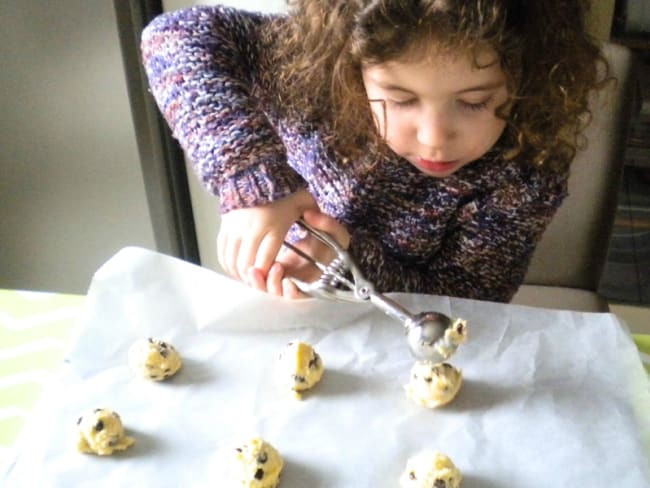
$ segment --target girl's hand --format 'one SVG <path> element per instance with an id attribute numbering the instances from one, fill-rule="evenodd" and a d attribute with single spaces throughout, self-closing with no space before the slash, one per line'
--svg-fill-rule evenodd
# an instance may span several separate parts
<path id="1" fill-rule="evenodd" d="M 294 277 L 306 282 L 312 282 L 319 278 L 322 272 L 312 264 L 289 249 L 281 252 L 267 274 L 256 268 L 249 269 L 249 282 L 254 288 L 287 298 L 298 298 L 305 297 L 287 277 Z M 345 227 L 328 215 L 316 210 L 308 210 L 303 213 L 304 220 L 313 227 L 328 233 L 345 249 L 349 246 L 350 235 Z M 298 248 L 310 256 L 323 263 L 328 263 L 336 257 L 336 252 L 308 233 L 306 238 L 294 244 Z"/>
<path id="2" fill-rule="evenodd" d="M 222 216 L 219 233 L 217 239 L 217 250 L 219 263 L 226 273 L 235 278 L 250 284 L 249 277 L 249 269 L 254 268 L 260 271 L 266 276 L 275 260 L 286 234 L 293 223 L 309 209 L 318 210 L 316 202 L 308 191 L 303 189 L 282 199 L 263 206 L 234 210 Z"/>

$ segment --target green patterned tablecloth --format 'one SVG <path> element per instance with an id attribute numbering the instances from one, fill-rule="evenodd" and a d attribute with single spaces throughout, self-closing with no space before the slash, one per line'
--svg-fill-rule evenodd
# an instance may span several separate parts
<path id="1" fill-rule="evenodd" d="M 638 349 L 640 353 L 641 359 L 645 368 L 650 376 L 650 335 L 644 334 L 635 334 L 633 337 Z"/>
<path id="2" fill-rule="evenodd" d="M 0 464 L 4 461 L 45 385 L 61 362 L 83 304 L 84 296 L 10 290 L 0 290 Z"/>

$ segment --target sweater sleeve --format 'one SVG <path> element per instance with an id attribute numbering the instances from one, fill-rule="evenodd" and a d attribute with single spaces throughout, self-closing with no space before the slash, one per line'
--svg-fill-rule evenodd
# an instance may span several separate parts
<path id="1" fill-rule="evenodd" d="M 393 256 L 385 250 L 380 241 L 363 230 L 353 232 L 349 250 L 369 280 L 382 292 L 394 291 L 433 294 L 502 302 L 509 302 L 522 283 L 536 245 L 566 195 L 566 179 L 562 177 L 553 177 L 545 180 L 543 185 L 535 184 L 532 191 L 498 191 L 478 201 L 469 202 L 459 209 L 454 223 L 449 229 L 439 251 L 426 263 L 410 264 Z"/>
<path id="2" fill-rule="evenodd" d="M 208 7 L 202 6 L 163 14 L 154 19 L 143 31 L 141 43 L 142 56 L 151 91 L 159 108 L 205 187 L 220 197 L 222 213 L 237 208 L 260 205 L 286 196 L 304 185 L 304 181 L 286 163 L 285 147 L 252 95 L 259 69 L 261 56 L 260 28 L 271 17 L 224 7 Z"/>

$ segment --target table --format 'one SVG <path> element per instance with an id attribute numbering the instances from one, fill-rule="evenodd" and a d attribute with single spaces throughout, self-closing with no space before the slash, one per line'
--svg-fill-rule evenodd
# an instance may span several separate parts
<path id="1" fill-rule="evenodd" d="M 2 464 L 44 387 L 62 360 L 84 302 L 84 296 L 76 295 L 1 289 L 0 294 L 0 464 Z"/>
<path id="2" fill-rule="evenodd" d="M 91 327 L 92 335 L 83 327 L 68 358 L 65 395 L 50 396 L 43 416 L 33 415 L 36 435 L 24 436 L 38 454 L 25 456 L 15 476 L 27 479 L 37 461 L 55 476 L 93 471 L 97 476 L 119 463 L 122 473 L 137 474 L 146 479 L 172 463 L 187 463 L 184 470 L 172 472 L 191 481 L 207 465 L 203 457 L 224 438 L 220 435 L 231 427 L 229 417 L 241 414 L 258 419 L 282 444 L 288 455 L 286 487 L 305 486 L 301 481 L 319 479 L 321 473 L 313 463 L 313 454 L 302 460 L 303 451 L 293 448 L 293 424 L 274 421 L 285 416 L 288 404 L 262 380 L 266 354 L 293 333 L 283 329 L 267 334 L 264 347 L 231 331 L 215 328 L 214 312 L 239 317 L 243 304 L 256 318 L 245 323 L 251 314 L 224 322 L 238 328 L 260 326 L 259 317 L 265 317 L 264 324 L 268 328 L 267 309 L 245 291 L 205 271 L 153 253 L 132 250 L 121 253 L 97 273 L 86 300 L 81 323 Z M 577 328 L 566 332 L 580 340 L 593 321 L 611 332 L 618 329 L 598 319 L 608 317 L 577 314 L 572 318 L 556 312 L 527 312 L 522 325 L 520 308 L 427 297 L 426 303 L 466 312 L 473 321 L 472 337 L 458 358 L 470 382 L 453 408 L 429 414 L 405 402 L 398 382 L 408 362 L 394 324 L 379 325 L 382 316 L 359 311 L 359 318 L 343 315 L 338 307 L 327 306 L 327 323 L 349 323 L 329 332 L 318 328 L 324 314 L 311 326 L 306 322 L 311 315 L 303 314 L 297 322 L 312 328 L 305 332 L 327 352 L 329 373 L 313 401 L 289 407 L 296 410 L 289 417 L 320 440 L 323 433 L 309 418 L 322 418 L 333 411 L 351 413 L 349 417 L 338 415 L 333 420 L 357 430 L 358 424 L 353 422 L 354 404 L 382 397 L 379 404 L 404 431 L 398 441 L 372 442 L 376 457 L 362 467 L 377 478 L 378 459 L 402 459 L 407 454 L 411 421 L 435 420 L 429 427 L 443 446 L 449 447 L 469 474 L 469 485 L 486 486 L 476 482 L 517 481 L 516 476 L 532 477 L 530 472 L 511 473 L 513 467 L 492 467 L 485 464 L 487 450 L 518 455 L 526 450 L 501 441 L 520 434 L 500 430 L 509 426 L 514 406 L 521 404 L 526 414 L 516 416 L 527 434 L 541 435 L 540 440 L 561 436 L 574 402 L 603 411 L 617 411 L 605 407 L 631 407 L 607 396 L 628 396 L 610 388 L 600 396 L 600 375 L 613 370 L 601 361 L 574 363 L 566 343 L 557 344 L 566 363 L 584 374 L 582 383 L 563 383 L 564 371 L 556 368 L 557 361 L 544 361 L 553 346 L 544 330 L 558 328 L 551 320 L 569 319 Z M 113 462 L 59 452 L 67 445 L 63 429 L 85 403 L 116 404 L 139 440 L 132 452 Z M 124 353 L 133 337 L 151 332 L 164 333 L 179 341 L 188 358 L 186 374 L 166 385 L 143 384 L 132 378 L 124 362 Z M 509 359 L 520 363 L 532 341 L 513 330 L 537 331 L 533 353 L 541 354 L 543 370 L 518 369 L 513 378 L 505 366 Z M 10 309 L 29 324 L 28 312 L 44 313 L 30 301 L 14 310 L 14 302 L 35 295 L 7 291 L 1 296 L 14 298 L 0 302 L 0 311 Z M 578 421 L 582 420 L 578 434 L 589 440 L 602 417 L 581 409 Z M 624 439 L 611 439 L 605 444 L 587 446 L 595 456 L 584 458 L 584 445 L 574 451 L 584 463 L 598 458 L 614 444 L 628 445 Z M 273 320 L 282 326 L 295 319 L 297 305 L 275 307 Z M 631 341 L 627 338 L 627 357 L 636 364 L 635 377 L 645 393 L 646 383 Z M 74 335 L 75 327 L 68 322 L 68 332 L 62 334 L 57 362 L 62 358 L 66 342 Z M 63 310 L 81 309 L 84 297 L 64 298 Z M 543 467 L 554 454 L 545 450 L 545 457 L 531 456 L 530 448 L 526 460 Z M 368 363 L 379 376 L 366 383 L 360 381 Z M 227 398 L 243 401 L 228 410 L 231 403 L 222 401 L 228 387 L 239 394 Z M 548 394 L 557 399 L 550 410 L 536 410 L 540 400 L 548 406 Z M 490 362 L 491 372 L 482 367 L 494 352 L 507 362 Z M 531 424 L 525 419 L 536 414 L 546 422 Z M 605 347 L 597 355 L 608 351 L 607 341 L 596 339 L 597 347 Z M 401 297 L 409 309 L 419 303 L 408 301 L 419 297 Z M 386 468 L 394 477 L 402 461 Z M 509 385 L 494 384 L 496 378 L 515 380 Z M 494 313 L 503 309 L 511 315 L 513 321 Z M 326 452 L 329 446 L 320 442 L 312 448 Z M 74 317 L 72 312 L 57 312 L 54 317 Z M 227 300 L 215 301 L 217 287 Z M 192 438 L 187 432 L 206 433 L 206 437 Z M 645 338 L 638 337 L 637 346 L 645 348 Z M 195 415 L 203 409 L 210 420 Z M 3 321 L 15 329 L 16 319 Z M 227 357 L 241 359 L 239 364 L 228 362 Z M 42 427 L 49 433 L 41 442 Z M 328 483 L 313 486 L 345 486 Z M 344 360 L 351 352 L 354 362 Z M 640 455 L 638 448 L 627 454 Z M 43 295 L 44 302 L 55 297 Z M 579 340 L 570 344 L 589 344 Z M 617 384 L 626 383 L 622 375 Z M 339 444 L 338 450 L 351 447 Z M 620 332 L 611 337 L 622 339 Z"/>

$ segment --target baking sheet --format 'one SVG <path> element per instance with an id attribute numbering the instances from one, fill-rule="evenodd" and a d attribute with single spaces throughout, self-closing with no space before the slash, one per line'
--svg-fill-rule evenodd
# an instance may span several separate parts
<path id="1" fill-rule="evenodd" d="M 453 404 L 432 411 L 409 402 L 403 390 L 412 363 L 400 325 L 371 306 L 315 300 L 287 301 L 254 291 L 227 278 L 176 259 L 139 248 L 125 248 L 98 270 L 91 284 L 78 335 L 56 382 L 48 389 L 23 435 L 16 459 L 2 472 L 0 485 L 12 487 L 167 487 L 219 487 L 213 455 L 221 448 L 248 436 L 259 435 L 273 444 L 286 460 L 280 488 L 329 487 L 395 487 L 408 457 L 424 449 L 437 449 L 450 456 L 464 474 L 463 487 L 649 487 L 650 396 L 648 382 L 627 327 L 612 315 L 566 312 L 422 295 L 391 295 L 412 311 L 434 310 L 469 320 L 469 340 L 450 361 L 464 372 L 465 383 Z M 128 433 L 137 439 L 134 448 L 107 458 L 75 452 L 75 421 L 81 412 L 94 407 L 108 407 L 120 413 Z M 279 352 L 289 340 L 297 338 L 313 343 L 327 367 L 323 381 L 301 401 L 278 388 L 271 375 Z M 127 349 L 135 339 L 151 336 L 171 341 L 184 357 L 184 369 L 167 383 L 152 383 L 136 378 L 127 367 Z"/>

